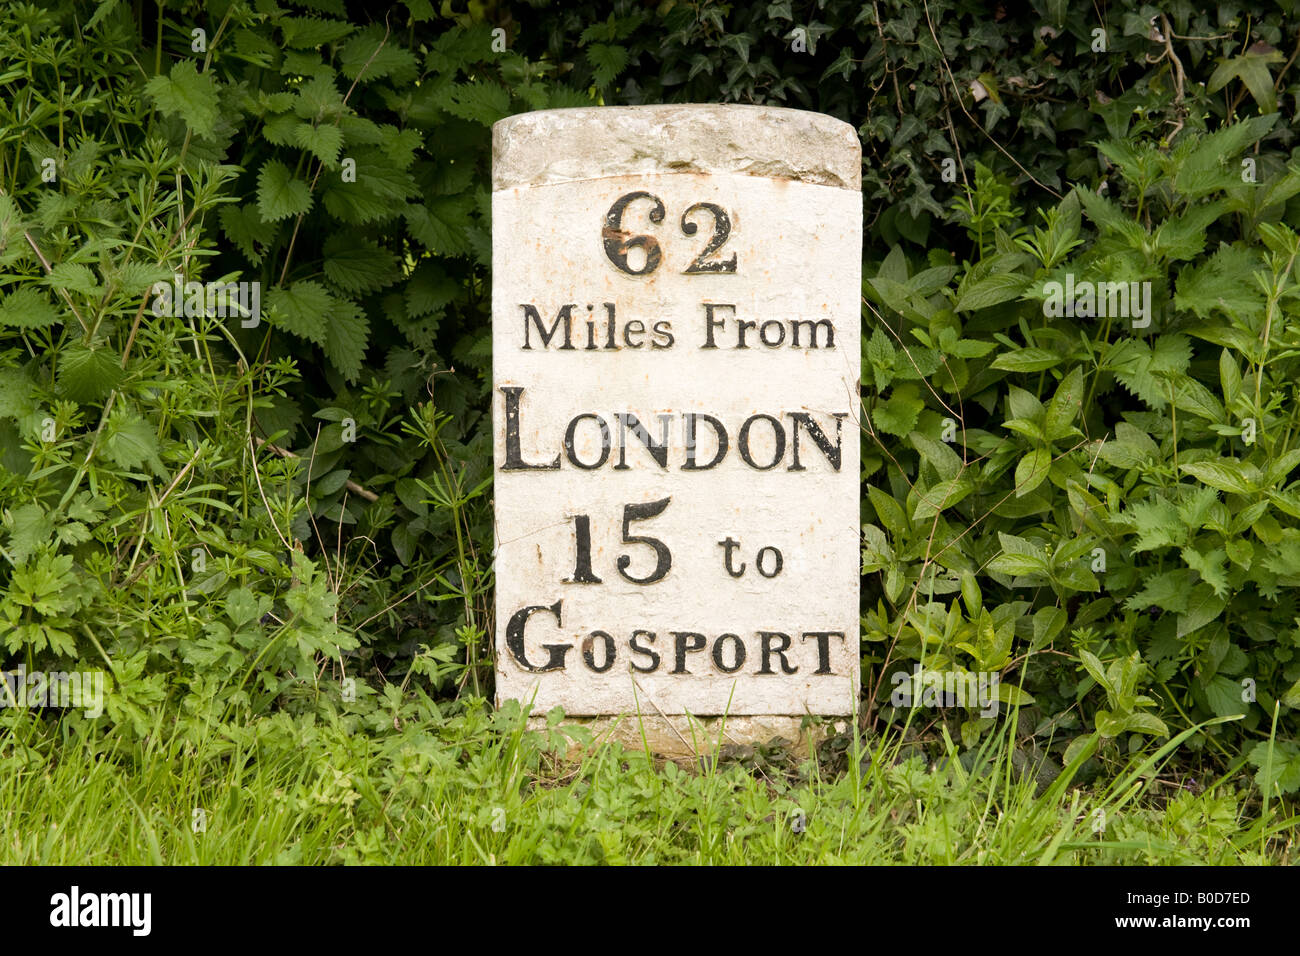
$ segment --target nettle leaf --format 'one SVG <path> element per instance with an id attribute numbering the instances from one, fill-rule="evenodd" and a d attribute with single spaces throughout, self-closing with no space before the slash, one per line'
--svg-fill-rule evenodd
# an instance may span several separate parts
<path id="1" fill-rule="evenodd" d="M 36 389 L 35 384 L 22 369 L 14 368 L 0 369 L 0 417 L 9 417 L 20 419 L 34 412 L 37 406 L 35 395 Z"/>
<path id="2" fill-rule="evenodd" d="M 488 126 L 511 114 L 510 91 L 504 87 L 496 84 L 480 82 L 457 84 L 449 88 L 444 98 L 444 108 L 456 117 Z"/>
<path id="3" fill-rule="evenodd" d="M 282 31 L 285 46 L 292 48 L 315 48 L 332 43 L 347 36 L 355 31 L 356 27 L 345 22 L 312 17 L 281 17 L 278 22 Z"/>
<path id="4" fill-rule="evenodd" d="M 214 132 L 220 115 L 219 100 L 216 84 L 208 73 L 200 74 L 192 60 L 186 59 L 173 64 L 169 76 L 157 75 L 146 84 L 145 91 L 164 114 L 180 116 L 194 133 L 200 136 L 209 136 Z"/>
<path id="5" fill-rule="evenodd" d="M 131 412 L 115 413 L 111 417 L 102 448 L 104 455 L 120 467 L 132 470 L 147 462 L 156 462 L 158 458 L 158 442 L 156 428 L 138 414 Z"/>
<path id="6" fill-rule="evenodd" d="M 623 47 L 597 43 L 593 43 L 587 49 L 587 56 L 593 68 L 593 79 L 596 86 L 603 87 L 611 83 L 626 66 L 628 61 L 628 51 Z"/>
<path id="7" fill-rule="evenodd" d="M 298 336 L 320 344 L 324 344 L 327 334 L 327 316 L 335 306 L 335 300 L 321 284 L 312 280 L 300 280 L 287 288 L 274 288 L 266 293 L 266 305 L 275 318 L 274 324 Z"/>
<path id="8" fill-rule="evenodd" d="M 328 167 L 334 169 L 339 167 L 338 157 L 343 145 L 343 135 L 337 126 L 329 125 L 313 126 L 307 123 L 297 123 L 292 132 L 292 139 L 295 145 L 307 150 Z"/>
<path id="9" fill-rule="evenodd" d="M 365 312 L 350 300 L 337 299 L 327 315 L 326 332 L 323 349 L 330 361 L 349 383 L 355 383 L 361 371 L 361 366 L 369 336 L 369 323 Z"/>
<path id="10" fill-rule="evenodd" d="M 39 504 L 31 503 L 14 507 L 10 513 L 8 524 L 10 529 L 8 552 L 15 565 L 21 565 L 48 543 L 55 530 L 54 521 Z"/>
<path id="11" fill-rule="evenodd" d="M 1201 579 L 1212 586 L 1216 595 L 1220 597 L 1227 597 L 1229 590 L 1229 585 L 1226 569 L 1227 552 L 1222 548 L 1214 548 L 1206 553 L 1202 553 L 1189 546 L 1182 549 L 1181 554 L 1185 563 L 1200 574 Z"/>
<path id="12" fill-rule="evenodd" d="M 295 114 L 301 119 L 316 122 L 334 118 L 344 114 L 346 104 L 335 84 L 332 74 L 325 73 L 316 76 L 299 88 L 292 107 Z"/>
<path id="13" fill-rule="evenodd" d="M 908 383 L 894 388 L 889 398 L 878 402 L 872 411 L 872 420 L 879 430 L 898 437 L 904 437 L 914 429 L 920 413 L 924 407 L 924 402 L 920 397 L 919 390 L 915 385 Z"/>
<path id="14" fill-rule="evenodd" d="M 277 160 L 268 160 L 262 167 L 259 175 L 258 196 L 258 207 L 262 218 L 271 223 L 287 217 L 304 214 L 311 208 L 312 198 L 308 185 L 304 182 L 293 177 L 288 168 Z"/>
<path id="15" fill-rule="evenodd" d="M 1226 125 L 1213 133 L 1187 142 L 1194 145 L 1186 156 L 1179 158 L 1173 184 L 1177 191 L 1190 198 L 1196 198 L 1218 190 L 1241 185 L 1241 168 L 1232 160 L 1248 146 L 1260 139 L 1276 122 L 1276 116 L 1261 116 Z M 1215 71 L 1215 77 L 1219 77 L 1224 67 Z"/>
<path id="16" fill-rule="evenodd" d="M 265 245 L 272 231 L 261 217 L 256 206 L 252 204 L 238 206 L 232 203 L 222 206 L 218 215 L 224 234 L 246 257 L 254 265 L 259 265 L 264 257 L 258 246 Z"/>
<path id="17" fill-rule="evenodd" d="M 397 278 L 397 261 L 393 254 L 373 241 L 359 237 L 350 231 L 333 234 L 324 244 L 324 271 L 332 283 L 340 289 L 350 293 L 375 291 L 391 284 Z"/>
<path id="18" fill-rule="evenodd" d="M 350 80 L 358 80 L 362 83 L 370 83 L 388 76 L 415 75 L 417 68 L 416 58 L 409 50 L 399 44 L 394 34 L 386 36 L 383 29 L 376 24 L 350 39 L 339 51 L 338 58 L 340 71 Z"/>
<path id="19" fill-rule="evenodd" d="M 455 299 L 461 293 L 461 287 L 446 271 L 442 265 L 435 261 L 424 260 L 417 267 L 405 286 L 405 300 L 407 316 L 413 318 L 428 314 L 442 308 Z"/>
<path id="20" fill-rule="evenodd" d="M 0 303 L 0 326 L 6 326 L 22 328 L 45 328 L 60 320 L 59 313 L 50 302 L 46 295 L 34 288 L 27 286 L 16 289 L 6 295 Z"/>
<path id="21" fill-rule="evenodd" d="M 432 252 L 442 255 L 453 256 L 463 255 L 471 251 L 464 232 L 471 222 L 470 211 L 473 206 L 473 197 L 465 195 L 450 197 L 437 197 L 422 205 L 414 204 L 407 205 L 404 210 L 411 235 Z"/>
<path id="22" fill-rule="evenodd" d="M 106 348 L 90 349 L 78 343 L 67 347 L 60 356 L 57 375 L 60 391 L 71 400 L 83 403 L 93 403 L 103 400 L 121 381 L 124 375 L 120 356 Z"/>
<path id="23" fill-rule="evenodd" d="M 1220 309 L 1230 317 L 1244 317 L 1254 315 L 1263 309 L 1265 302 L 1264 295 L 1252 277 L 1254 272 L 1263 266 L 1262 258 L 1259 251 L 1224 245 L 1205 262 L 1185 267 L 1178 275 L 1174 300 L 1175 308 L 1192 312 L 1202 319 L 1209 318 L 1212 309 Z"/>
<path id="24" fill-rule="evenodd" d="M 1264 741 L 1258 742 L 1248 755 L 1249 762 L 1259 769 L 1255 776 L 1256 783 L 1267 792 L 1273 792 L 1277 789 L 1284 793 L 1290 793 L 1300 789 L 1300 748 L 1288 740 Z"/>
<path id="25" fill-rule="evenodd" d="M 1135 552 L 1154 550 L 1174 544 L 1181 544 L 1185 541 L 1187 533 L 1176 505 L 1162 497 L 1156 496 L 1133 504 L 1123 517 L 1136 531 L 1138 539 L 1132 547 Z"/>
<path id="26" fill-rule="evenodd" d="M 61 289 L 86 295 L 96 295 L 102 291 L 101 287 L 94 273 L 88 266 L 77 263 L 62 262 L 53 266 L 51 272 L 42 280 L 45 285 L 53 289 Z"/>
<path id="27" fill-rule="evenodd" d="M 1131 610 L 1141 610 L 1154 606 L 1169 613 L 1184 613 L 1187 609 L 1189 596 L 1195 581 L 1194 573 L 1184 568 L 1158 574 L 1151 578 L 1141 591 L 1129 597 L 1124 604 L 1125 608 Z"/>

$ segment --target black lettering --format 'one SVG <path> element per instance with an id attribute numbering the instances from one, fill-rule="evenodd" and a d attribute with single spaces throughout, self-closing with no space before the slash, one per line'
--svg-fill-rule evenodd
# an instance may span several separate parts
<path id="1" fill-rule="evenodd" d="M 541 316 L 537 308 L 531 304 L 521 304 L 524 314 L 524 342 L 523 349 L 532 350 L 529 334 L 530 322 L 534 323 L 544 348 L 549 346 L 563 322 L 563 331 L 564 343 L 559 349 L 574 350 L 571 340 L 572 311 L 577 304 L 566 304 L 559 309 L 556 319 L 549 331 L 545 329 Z"/>
<path id="2" fill-rule="evenodd" d="M 671 331 L 671 322 L 668 320 L 659 320 L 653 324 L 652 329 L 654 339 L 651 345 L 652 349 L 657 350 L 661 350 L 671 348 L 675 341 L 674 337 Z"/>
<path id="3" fill-rule="evenodd" d="M 766 578 L 773 578 L 779 574 L 783 567 L 783 556 L 780 550 L 773 546 L 765 546 L 759 550 L 756 556 L 756 566 L 760 574 Z M 769 573 L 764 570 L 764 555 L 769 553 L 773 554 L 775 562 L 773 570 Z"/>
<path id="4" fill-rule="evenodd" d="M 780 658 L 782 672 L 787 675 L 796 673 L 798 668 L 790 665 L 785 655 L 791 644 L 791 637 L 785 633 L 760 631 L 762 663 L 758 674 L 772 674 L 776 673 L 771 668 L 771 657 L 774 655 Z M 773 639 L 780 639 L 780 647 L 772 647 Z"/>
<path id="5" fill-rule="evenodd" d="M 506 633 L 506 644 L 513 657 L 523 668 L 532 673 L 541 673 L 563 669 L 567 652 L 571 649 L 571 645 L 556 644 L 542 645 L 549 655 L 547 663 L 540 667 L 535 666 L 526 659 L 524 640 L 524 631 L 528 619 L 534 612 L 545 611 L 551 613 L 555 618 L 557 625 L 562 625 L 561 613 L 562 599 L 549 606 L 542 605 L 525 607 L 514 613 L 508 623 Z"/>
<path id="6" fill-rule="evenodd" d="M 565 451 L 569 461 L 574 465 L 585 470 L 595 470 L 600 468 L 607 462 L 611 452 L 612 445 L 610 432 L 607 424 L 602 417 L 593 413 L 585 413 L 577 416 L 571 420 L 566 430 L 564 441 Z M 580 422 L 587 419 L 597 421 L 601 434 L 601 454 L 599 459 L 591 464 L 584 463 L 577 456 L 574 441 L 576 430 Z"/>
<path id="7" fill-rule="evenodd" d="M 608 318 L 606 348 L 610 350 L 618 350 L 618 346 L 615 339 L 616 329 L 616 321 L 615 304 L 607 302 L 603 304 L 607 312 L 607 320 Z"/>
<path id="8" fill-rule="evenodd" d="M 707 642 L 703 634 L 692 632 L 672 632 L 675 640 L 675 665 L 670 674 L 689 674 L 685 667 L 687 653 L 697 652 L 705 647 Z"/>
<path id="9" fill-rule="evenodd" d="M 738 449 L 745 462 L 757 470 L 765 471 L 774 468 L 783 458 L 786 440 L 783 427 L 777 419 L 769 415 L 763 414 L 757 414 L 746 420 L 740 431 L 738 441 Z M 758 465 L 751 456 L 749 446 L 749 431 L 756 420 L 764 420 L 772 424 L 775 442 L 775 453 L 772 462 L 765 466 Z"/>
<path id="10" fill-rule="evenodd" d="M 842 432 L 842 422 L 848 413 L 834 413 L 836 425 L 836 441 L 833 446 L 819 426 L 807 412 L 788 412 L 792 420 L 792 463 L 788 470 L 793 471 L 807 470 L 799 461 L 799 434 L 801 425 L 806 429 L 810 438 L 827 459 L 835 471 L 839 471 L 841 466 Z"/>
<path id="11" fill-rule="evenodd" d="M 729 575 L 735 578 L 739 578 L 744 574 L 746 566 L 742 561 L 739 569 L 734 569 L 732 563 L 732 556 L 734 549 L 739 548 L 739 542 L 728 536 L 725 540 L 718 542 L 718 545 L 724 548 L 724 566 Z"/>
<path id="12" fill-rule="evenodd" d="M 836 631 L 825 631 L 823 632 L 806 632 L 802 634 L 801 642 L 811 637 L 817 641 L 818 667 L 814 674 L 821 675 L 831 675 L 829 641 L 830 637 L 839 637 L 842 641 L 846 638 L 844 632 Z"/>
<path id="13" fill-rule="evenodd" d="M 619 429 L 619 445 L 620 455 L 618 463 L 614 466 L 614 470 L 628 470 L 632 466 L 626 465 L 626 437 L 629 429 L 638 438 L 661 468 L 666 469 L 667 465 L 669 430 L 672 418 L 670 414 L 659 415 L 662 436 L 660 442 L 653 442 L 646 428 L 635 415 L 628 413 L 618 413 Z"/>
<path id="14" fill-rule="evenodd" d="M 834 349 L 834 326 L 829 319 L 815 320 L 792 320 L 791 325 L 791 347 L 800 347 L 800 326 L 807 326 L 811 342 L 809 348 L 818 348 L 817 335 L 817 329 L 825 326 L 827 342 L 825 348 Z"/>
<path id="15" fill-rule="evenodd" d="M 779 320 L 768 320 L 763 323 L 759 330 L 759 335 L 760 339 L 765 346 L 772 347 L 780 346 L 783 342 L 785 337 L 785 325 Z M 773 327 L 776 329 L 776 341 L 769 341 L 767 331 Z"/>
<path id="16" fill-rule="evenodd" d="M 717 418 L 703 413 L 684 413 L 686 457 L 681 470 L 708 470 L 720 463 L 727 453 L 729 446 L 728 436 L 724 426 Z M 698 419 L 703 419 L 715 432 L 718 445 L 717 451 L 712 461 L 703 465 L 697 464 L 696 460 L 697 442 L 696 438 L 697 434 L 696 423 Z"/>
<path id="17" fill-rule="evenodd" d="M 706 341 L 702 348 L 711 349 L 717 348 L 714 338 L 714 329 L 716 328 L 720 330 L 725 327 L 725 319 L 714 319 L 714 309 L 731 309 L 733 314 L 736 308 L 734 304 L 712 303 L 703 303 L 706 314 Z"/>
<path id="18" fill-rule="evenodd" d="M 632 335 L 642 336 L 645 331 L 645 324 L 638 320 L 632 320 L 627 322 L 623 329 L 623 337 L 624 343 L 628 348 L 635 349 L 639 349 L 643 347 L 644 343 L 638 339 L 635 343 L 632 340 Z"/>
<path id="19" fill-rule="evenodd" d="M 603 673 L 607 671 L 613 666 L 615 659 L 615 643 L 613 637 L 603 630 L 595 630 L 584 640 L 582 646 L 582 656 L 588 668 L 597 673 Z M 604 645 L 604 663 L 601 667 L 596 665 L 593 651 L 595 642 L 598 638 Z"/>
<path id="20" fill-rule="evenodd" d="M 746 648 L 743 642 L 737 635 L 729 633 L 720 635 L 715 642 L 712 649 L 712 658 L 717 669 L 725 673 L 733 673 L 739 670 L 744 665 L 746 658 Z M 735 641 L 735 648 L 733 665 L 729 667 L 724 664 L 722 651 L 723 642 L 728 640 Z"/>
<path id="21" fill-rule="evenodd" d="M 504 386 L 499 389 L 505 397 L 506 443 L 506 459 L 502 467 L 502 471 L 529 470 L 556 470 L 560 468 L 560 458 L 558 454 L 553 462 L 547 465 L 533 465 L 525 463 L 522 458 L 520 435 L 520 397 L 524 389 L 519 386 Z"/>
<path id="22" fill-rule="evenodd" d="M 657 652 L 647 647 L 642 647 L 638 642 L 638 636 L 643 635 L 652 643 L 657 639 L 654 632 L 638 629 L 633 631 L 632 635 L 629 640 L 629 646 L 634 654 L 647 655 L 650 659 L 650 666 L 643 666 L 634 661 L 630 665 L 633 670 L 643 673 L 651 673 L 658 669 L 661 662 L 661 657 Z"/>

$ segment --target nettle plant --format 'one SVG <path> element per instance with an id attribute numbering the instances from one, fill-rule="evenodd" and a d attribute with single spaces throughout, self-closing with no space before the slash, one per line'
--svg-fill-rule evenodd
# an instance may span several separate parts
<path id="1" fill-rule="evenodd" d="M 1131 743 L 1205 720 L 1236 718 L 1204 728 L 1192 743 L 1227 753 L 1228 744 L 1278 733 L 1293 740 L 1300 697 L 1300 638 L 1293 587 L 1300 579 L 1297 401 L 1297 237 L 1294 229 L 1300 173 L 1277 149 L 1276 115 L 1226 124 L 1215 133 L 1184 130 L 1172 148 L 1141 135 L 1097 146 L 1110 166 L 1105 194 L 1080 186 L 1025 226 L 1000 185 L 984 172 L 954 215 L 975 238 L 974 261 L 955 266 L 933 251 L 924 268 L 913 268 L 896 249 L 864 286 L 877 321 L 864 345 L 865 431 L 864 573 L 880 575 L 865 637 L 888 667 L 937 654 L 944 665 L 975 669 L 986 665 L 959 637 L 980 631 L 984 605 L 996 604 L 1016 639 L 1002 673 L 1034 697 L 1040 736 L 1076 726 L 1078 707 L 1103 739 Z M 1300 786 L 1296 748 L 1288 741 L 1265 762 L 1258 746 L 1250 758 L 1286 790 Z"/>
<path id="2" fill-rule="evenodd" d="M 299 375 L 290 363 L 259 358 L 239 345 L 239 318 L 215 314 L 205 294 L 165 307 L 159 291 L 175 282 L 225 282 L 234 276 L 216 272 L 214 226 L 239 173 L 154 103 L 177 103 L 138 71 L 139 39 L 119 18 L 80 16 L 74 4 L 45 9 L 12 5 L 0 13 L 0 58 L 10 67 L 0 84 L 0 457 L 0 658 L 7 667 L 50 670 L 103 669 L 112 677 L 104 707 L 111 723 L 138 735 L 155 726 L 165 700 L 182 697 L 207 720 L 232 708 L 260 710 L 309 686 L 316 702 L 339 698 L 336 674 L 356 640 L 336 623 L 330 596 L 340 583 L 295 549 L 289 532 L 309 506 L 298 485 L 297 464 L 261 458 L 251 424 L 262 395 L 293 386 Z"/>

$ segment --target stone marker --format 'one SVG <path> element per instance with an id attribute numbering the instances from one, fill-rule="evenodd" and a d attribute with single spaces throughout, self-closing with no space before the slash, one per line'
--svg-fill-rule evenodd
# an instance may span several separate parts
<path id="1" fill-rule="evenodd" d="M 684 718 L 726 716 L 727 737 L 739 741 L 797 735 L 801 716 L 854 714 L 859 689 L 859 424 L 861 239 L 860 146 L 852 126 L 818 113 L 753 106 L 648 106 L 541 111 L 502 119 L 493 129 L 493 306 L 497 695 L 545 712 L 559 704 L 569 715 L 629 715 L 623 737 L 639 741 L 639 714 L 651 722 L 658 742 L 677 739 L 689 752 L 709 746 Z"/>

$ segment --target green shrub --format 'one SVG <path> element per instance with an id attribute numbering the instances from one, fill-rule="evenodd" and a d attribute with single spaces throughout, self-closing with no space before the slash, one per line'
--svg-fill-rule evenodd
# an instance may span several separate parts
<path id="1" fill-rule="evenodd" d="M 759 102 L 821 110 L 854 122 L 863 138 L 867 255 L 864 286 L 863 631 L 867 719 L 906 719 L 887 705 L 890 676 L 914 663 L 1000 673 L 1002 701 L 1019 706 L 1059 755 L 1095 727 L 1110 753 L 1213 719 L 1189 745 L 1255 763 L 1268 787 L 1299 787 L 1295 585 L 1300 581 L 1296 429 L 1295 232 L 1300 176 L 1291 153 L 1298 75 L 1282 50 L 1297 32 L 1294 2 L 1257 17 L 1232 7 L 1034 4 L 1027 18 L 976 2 L 660 3 L 392 6 L 383 19 L 338 1 L 140 5 L 67 1 L 0 9 L 0 636 L 9 664 L 105 666 L 115 678 L 109 720 L 142 736 L 163 712 L 203 725 L 237 712 L 391 713 L 403 695 L 482 697 L 490 693 L 490 125 L 519 110 L 664 101 Z M 258 282 L 259 316 L 162 307 L 159 295 L 178 275 L 182 283 Z M 1149 313 L 1097 320 L 1065 311 L 1066 278 L 1149 287 Z M 969 746 L 988 732 L 990 718 L 962 713 L 953 727 Z"/>

